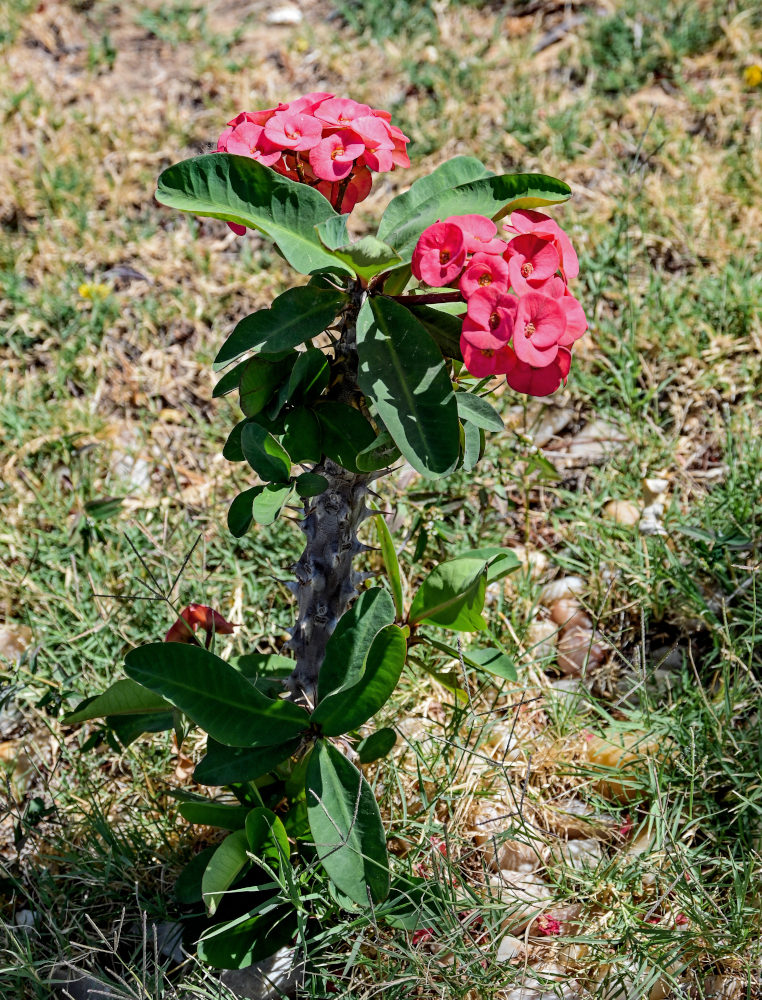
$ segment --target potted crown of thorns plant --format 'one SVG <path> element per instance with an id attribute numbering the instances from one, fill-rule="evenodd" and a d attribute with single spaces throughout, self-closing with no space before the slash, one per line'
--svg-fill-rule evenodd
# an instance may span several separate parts
<path id="1" fill-rule="evenodd" d="M 231 429 L 223 453 L 231 462 L 248 463 L 256 480 L 229 505 L 228 526 L 233 536 L 266 529 L 287 506 L 300 505 L 304 550 L 293 568 L 296 621 L 283 650 L 221 659 L 211 648 L 216 636 L 234 631 L 220 612 L 189 604 L 162 641 L 137 647 L 126 655 L 126 677 L 82 704 L 64 720 L 71 725 L 102 717 L 124 744 L 143 733 L 174 729 L 180 744 L 193 725 L 207 734 L 206 752 L 193 773 L 196 783 L 232 790 L 235 803 L 190 793 L 181 796 L 179 811 L 189 821 L 230 830 L 225 839 L 196 856 L 176 882 L 178 901 L 206 911 L 197 954 L 215 968 L 242 968 L 295 941 L 307 950 L 316 909 L 310 881 L 322 868 L 337 904 L 394 922 L 418 907 L 416 879 L 393 879 L 379 807 L 361 768 L 392 751 L 395 731 L 367 727 L 395 690 L 411 648 L 424 642 L 451 656 L 460 652 L 441 633 L 480 632 L 486 586 L 517 568 L 517 558 L 505 548 L 466 551 L 432 569 L 405 606 L 397 553 L 383 514 L 373 508 L 374 485 L 403 460 L 428 478 L 473 469 L 485 449 L 485 432 L 502 430 L 502 419 L 485 397 L 499 376 L 516 392 L 542 397 L 555 391 L 568 377 L 573 344 L 586 330 L 585 314 L 568 287 L 579 268 L 569 237 L 540 209 L 569 199 L 569 186 L 542 174 L 494 174 L 475 158 L 457 155 L 418 180 L 386 206 L 376 234 L 350 240 L 347 215 L 370 191 L 373 174 L 409 165 L 405 137 L 386 112 L 326 93 L 312 93 L 273 109 L 239 113 L 224 129 L 215 152 L 180 162 L 161 173 L 156 198 L 170 208 L 223 220 L 239 235 L 252 228 L 270 240 L 301 279 L 264 308 L 241 320 L 220 349 L 213 368 L 223 372 L 214 396 L 238 392 L 243 419 Z M 373 517 L 387 578 L 372 585 L 354 563 L 367 549 L 357 530 Z M 459 653 L 471 667 L 514 679 L 512 662 L 503 649 L 487 648 Z"/>

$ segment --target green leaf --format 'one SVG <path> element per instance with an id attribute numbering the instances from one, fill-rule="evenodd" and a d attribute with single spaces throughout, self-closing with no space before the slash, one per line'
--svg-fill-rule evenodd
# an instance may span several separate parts
<path id="1" fill-rule="evenodd" d="M 349 214 L 335 215 L 316 225 L 316 233 L 321 242 L 328 250 L 333 251 L 340 247 L 345 246 L 349 243 L 351 239 L 347 225 Z"/>
<path id="2" fill-rule="evenodd" d="M 458 649 L 424 633 L 420 633 L 421 638 L 434 648 L 456 659 L 462 659 L 464 663 L 478 669 L 483 669 L 510 680 L 514 680 L 518 677 L 512 660 L 503 652 L 493 648 L 473 650 Z"/>
<path id="3" fill-rule="evenodd" d="M 269 353 L 276 353 L 290 349 L 319 335 L 331 324 L 347 300 L 347 296 L 341 291 L 307 285 L 288 289 L 274 300 L 270 308 L 260 310 L 240 320 L 218 353 L 213 366 L 217 370 L 245 352 L 251 350 L 265 350 Z"/>
<path id="4" fill-rule="evenodd" d="M 456 398 L 459 414 L 461 418 L 469 421 L 477 427 L 493 431 L 500 431 L 504 429 L 503 420 L 499 414 L 486 399 L 472 393 L 460 391 L 456 393 Z"/>
<path id="5" fill-rule="evenodd" d="M 202 895 L 209 914 L 214 914 L 224 893 L 237 879 L 250 862 L 247 851 L 248 847 L 247 835 L 245 829 L 239 829 L 226 837 L 220 844 L 210 859 L 202 877 Z"/>
<path id="6" fill-rule="evenodd" d="M 309 717 L 303 709 L 291 702 L 266 698 L 240 673 L 219 657 L 199 646 L 177 643 L 153 643 L 133 649 L 125 658 L 126 670 L 130 677 L 167 699 L 216 740 L 229 746 L 253 747 L 274 746 L 296 737 L 308 725 Z"/>
<path id="7" fill-rule="evenodd" d="M 383 430 L 369 446 L 356 454 L 356 465 L 359 470 L 365 472 L 371 472 L 386 468 L 398 460 L 401 454 L 388 431 Z"/>
<path id="8" fill-rule="evenodd" d="M 106 724 L 124 747 L 128 746 L 141 735 L 169 731 L 175 728 L 177 713 L 175 709 L 170 711 L 151 713 L 106 717 Z"/>
<path id="9" fill-rule="evenodd" d="M 246 460 L 241 447 L 241 437 L 243 428 L 249 421 L 245 419 L 235 425 L 230 432 L 222 451 L 223 456 L 227 461 L 234 462 L 242 462 Z"/>
<path id="10" fill-rule="evenodd" d="M 493 674 L 509 680 L 517 680 L 517 672 L 514 663 L 508 655 L 496 648 L 469 650 L 469 659 L 471 663 Z"/>
<path id="11" fill-rule="evenodd" d="M 392 623 L 382 628 L 373 641 L 365 659 L 363 673 L 359 680 L 351 686 L 345 686 L 321 699 L 312 716 L 312 724 L 319 725 L 326 736 L 338 736 L 358 728 L 379 711 L 394 691 L 404 666 L 407 648 L 405 631 Z"/>
<path id="12" fill-rule="evenodd" d="M 271 810 L 262 807 L 258 807 L 249 811 L 245 821 L 245 828 L 251 853 L 263 861 L 270 867 L 277 871 L 288 862 L 291 850 L 287 834 L 282 822 Z"/>
<path id="13" fill-rule="evenodd" d="M 321 475 L 313 473 L 304 473 L 296 478 L 295 483 L 296 489 L 300 497 L 308 497 L 320 495 L 327 489 L 329 484 L 327 479 Z"/>
<path id="14" fill-rule="evenodd" d="M 296 353 L 291 353 L 285 358 L 274 358 L 259 354 L 245 363 L 239 387 L 241 409 L 245 415 L 251 417 L 260 413 L 272 398 L 279 387 L 287 379 L 297 357 Z"/>
<path id="15" fill-rule="evenodd" d="M 213 398 L 219 398 L 234 390 L 239 389 L 241 380 L 248 363 L 247 361 L 242 361 L 223 375 L 214 386 L 213 394 Z"/>
<path id="16" fill-rule="evenodd" d="M 198 942 L 197 950 L 199 958 L 213 968 L 222 969 L 243 969 L 274 954 L 291 943 L 297 930 L 298 918 L 296 910 L 289 904 L 273 901 L 267 901 L 253 913 L 249 913 L 230 921 L 214 925 L 203 933 Z"/>
<path id="17" fill-rule="evenodd" d="M 280 514 L 282 509 L 293 493 L 292 484 L 269 483 L 254 498 L 252 506 L 253 519 L 259 524 L 266 525 L 273 523 Z"/>
<path id="18" fill-rule="evenodd" d="M 246 818 L 250 810 L 247 806 L 227 804 L 210 801 L 189 801 L 181 803 L 178 810 L 181 816 L 189 822 L 195 824 L 211 826 L 231 830 L 243 829 L 246 823 Z"/>
<path id="19" fill-rule="evenodd" d="M 288 454 L 274 436 L 257 423 L 251 421 L 243 427 L 241 435 L 241 445 L 246 460 L 262 480 L 283 483 L 288 480 L 291 468 L 291 462 Z"/>
<path id="20" fill-rule="evenodd" d="M 515 210 L 539 208 L 564 202 L 571 196 L 570 187 L 560 180 L 540 174 L 506 174 L 479 178 L 441 192 L 416 205 L 412 213 L 392 231 L 379 233 L 399 254 L 404 262 L 411 260 L 415 246 L 421 233 L 429 226 L 452 215 L 477 214 L 498 219 Z"/>
<path id="21" fill-rule="evenodd" d="M 97 522 L 107 519 L 115 515 L 121 510 L 123 502 L 125 498 L 121 497 L 116 497 L 109 496 L 87 501 L 84 505 L 84 513 L 89 520 Z"/>
<path id="22" fill-rule="evenodd" d="M 320 403 L 314 410 L 318 418 L 322 433 L 322 448 L 325 455 L 348 470 L 354 472 L 360 471 L 356 463 L 357 454 L 362 450 L 368 448 L 376 439 L 375 431 L 359 410 L 345 403 L 331 400 Z"/>
<path id="23" fill-rule="evenodd" d="M 345 266 L 323 247 L 315 231 L 315 226 L 336 214 L 328 201 L 314 188 L 288 179 L 250 158 L 224 153 L 211 153 L 183 161 L 168 168 L 159 177 L 156 199 L 161 204 L 197 215 L 217 218 L 260 230 L 274 241 L 287 261 L 300 273 L 309 274 L 322 270 L 345 271 Z"/>
<path id="24" fill-rule="evenodd" d="M 377 587 L 363 591 L 348 611 L 342 616 L 328 642 L 318 681 L 318 703 L 331 694 L 344 690 L 354 684 L 362 677 L 367 657 L 374 639 L 384 627 L 394 622 L 395 612 L 391 597 L 383 588 Z"/>
<path id="25" fill-rule="evenodd" d="M 368 235 L 356 242 L 336 249 L 333 254 L 352 268 L 357 275 L 367 281 L 374 276 L 399 264 L 401 260 L 396 251 L 383 241 L 372 235 Z"/>
<path id="26" fill-rule="evenodd" d="M 230 533 L 235 537 L 242 537 L 249 529 L 253 520 L 253 503 L 256 497 L 264 490 L 264 486 L 257 486 L 246 490 L 234 498 L 228 510 L 227 523 Z"/>
<path id="27" fill-rule="evenodd" d="M 462 355 L 460 347 L 460 341 L 462 330 L 462 316 L 456 316 L 430 306 L 406 303 L 408 310 L 419 320 L 435 343 L 444 357 L 462 361 Z"/>
<path id="28" fill-rule="evenodd" d="M 363 304 L 357 321 L 357 345 L 359 361 L 358 383 L 367 396 L 372 399 L 384 424 L 405 458 L 420 472 L 441 476 L 453 470 L 459 457 L 459 438 L 457 406 L 451 383 L 440 352 L 418 320 L 402 305 L 382 296 L 374 296 Z"/>
<path id="29" fill-rule="evenodd" d="M 98 718 L 113 716 L 160 713 L 173 709 L 170 704 L 151 690 L 133 680 L 125 678 L 114 682 L 103 694 L 88 699 L 80 704 L 75 710 L 62 719 L 63 725 L 71 725 Z"/>
<path id="30" fill-rule="evenodd" d="M 282 444 L 294 463 L 319 462 L 322 454 L 322 439 L 320 425 L 316 414 L 311 410 L 304 407 L 297 407 L 285 416 L 285 429 L 282 439 Z"/>
<path id="31" fill-rule="evenodd" d="M 298 737 L 272 747 L 244 748 L 226 746 L 208 737 L 206 753 L 193 772 L 193 780 L 200 784 L 215 786 L 255 780 L 271 771 L 295 753 L 301 743 Z"/>
<path id="32" fill-rule="evenodd" d="M 328 360 L 321 350 L 310 348 L 298 356 L 287 385 L 287 394 L 283 402 L 308 402 L 320 395 L 327 386 L 330 379 L 330 366 Z"/>
<path id="33" fill-rule="evenodd" d="M 275 653 L 260 653 L 254 652 L 235 657 L 232 661 L 232 665 L 238 670 L 259 690 L 268 697 L 276 697 L 284 693 L 283 680 L 289 676 L 295 667 L 295 661 L 288 657 Z"/>
<path id="34" fill-rule="evenodd" d="M 361 765 L 371 763 L 388 755 L 396 744 L 397 736 L 392 728 L 383 728 L 373 733 L 361 741 L 356 748 Z"/>
<path id="35" fill-rule="evenodd" d="M 188 905 L 202 902 L 202 882 L 203 874 L 212 856 L 217 849 L 217 845 L 213 845 L 202 850 L 199 854 L 195 855 L 183 869 L 175 882 L 174 891 L 175 898 L 179 903 Z"/>
<path id="36" fill-rule="evenodd" d="M 411 624 L 427 623 L 441 626 L 458 631 L 478 631 L 487 627 L 481 613 L 484 603 L 487 581 L 487 566 L 485 560 L 462 558 L 439 564 L 424 580 L 415 596 L 410 610 L 409 619 Z"/>
<path id="37" fill-rule="evenodd" d="M 395 605 L 396 617 L 401 620 L 404 618 L 404 604 L 400 565 L 393 539 L 390 533 L 384 514 L 380 512 L 376 515 L 376 526 L 378 539 Z"/>
<path id="38" fill-rule="evenodd" d="M 391 234 L 405 225 L 407 221 L 415 216 L 421 206 L 444 192 L 463 184 L 492 175 L 477 158 L 457 156 L 441 164 L 431 173 L 415 181 L 407 191 L 391 200 L 383 214 L 378 230 L 379 239 L 388 240 Z"/>
<path id="39" fill-rule="evenodd" d="M 318 855 L 327 873 L 338 889 L 358 904 L 379 903 L 389 892 L 389 871 L 385 834 L 379 810 L 371 789 L 360 772 L 332 745 L 321 740 L 316 743 L 308 766 L 306 783 L 309 824 Z"/>
<path id="40" fill-rule="evenodd" d="M 478 462 L 482 453 L 482 445 L 484 438 L 484 431 L 469 421 L 464 420 L 462 424 L 462 449 L 461 453 L 462 467 L 466 472 L 471 472 Z"/>
<path id="41" fill-rule="evenodd" d="M 487 585 L 497 582 L 518 569 L 521 564 L 516 554 L 512 550 L 496 546 L 489 546 L 465 551 L 457 554 L 453 560 L 468 559 L 477 559 L 487 561 Z"/>

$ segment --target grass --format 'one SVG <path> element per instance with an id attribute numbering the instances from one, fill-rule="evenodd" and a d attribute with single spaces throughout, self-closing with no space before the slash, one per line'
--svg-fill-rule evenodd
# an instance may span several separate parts
<path id="1" fill-rule="evenodd" d="M 504 999 L 529 976 L 551 980 L 560 965 L 582 996 L 614 997 L 619 983 L 633 996 L 718 996 L 720 975 L 748 1000 L 760 995 L 760 630 L 758 579 L 762 522 L 759 387 L 762 382 L 762 171 L 758 155 L 760 90 L 745 87 L 742 74 L 762 42 L 759 12 L 752 3 L 611 3 L 605 15 L 583 7 L 571 27 L 548 5 L 334 3 L 308 9 L 295 27 L 271 27 L 224 0 L 209 5 L 183 2 L 24 4 L 0 2 L 0 114 L 9 128 L 0 170 L 0 509 L 0 636 L 32 637 L 19 662 L 2 656 L 0 755 L 10 783 L 1 810 L 0 994 L 15 998 L 47 998 L 53 969 L 65 960 L 86 968 L 129 998 L 172 997 L 179 971 L 152 943 L 151 925 L 178 915 L 170 890 L 177 871 L 211 836 L 185 825 L 168 790 L 187 788 L 196 739 L 179 751 L 166 733 L 117 749 L 95 726 L 73 733 L 58 721 L 67 708 L 117 676 L 126 649 L 166 631 L 176 607 L 203 600 L 243 625 L 238 647 L 278 648 L 291 618 L 284 569 L 298 553 L 299 535 L 288 521 L 234 542 L 223 519 L 241 473 L 218 458 L 234 405 L 211 399 L 210 361 L 232 323 L 282 290 L 290 277 L 270 248 L 251 237 L 234 241 L 222 224 L 168 214 L 150 199 L 157 172 L 172 160 L 207 149 L 232 113 L 312 89 L 331 89 L 388 107 L 413 140 L 411 171 L 385 176 L 359 211 L 358 228 L 371 225 L 394 192 L 451 154 L 472 152 L 496 170 L 542 170 L 570 181 L 575 200 L 559 214 L 581 252 L 578 292 L 592 321 L 592 336 L 577 351 L 568 390 L 552 406 L 561 428 L 536 450 L 548 410 L 501 394 L 506 426 L 473 474 L 386 488 L 410 588 L 423 566 L 478 543 L 521 544 L 536 562 L 491 596 L 488 627 L 519 663 L 519 682 L 503 684 L 435 656 L 410 669 L 383 723 L 400 727 L 396 754 L 370 771 L 392 840 L 396 876 L 425 875 L 432 937 L 343 910 L 318 881 L 312 910 L 319 920 L 305 996 L 400 996 Z M 490 847 L 473 839 L 486 815 L 507 816 L 491 832 L 555 857 L 540 869 L 563 934 L 542 936 L 533 923 L 514 960 L 496 961 L 511 894 L 490 881 Z M 583 686 L 560 684 L 554 654 L 536 641 L 545 583 L 568 573 L 583 578 L 583 597 L 609 650 L 604 666 Z M 571 800 L 612 818 L 596 834 L 601 856 L 578 868 L 559 861 Z M 642 505 L 644 478 L 666 478 L 662 535 L 645 537 L 608 514 L 611 499 Z M 628 767 L 589 758 L 590 733 L 631 733 L 645 750 Z M 570 441 L 593 420 L 603 421 L 615 443 L 604 457 L 568 455 Z M 222 994 L 192 958 L 185 987 L 201 997 Z"/>

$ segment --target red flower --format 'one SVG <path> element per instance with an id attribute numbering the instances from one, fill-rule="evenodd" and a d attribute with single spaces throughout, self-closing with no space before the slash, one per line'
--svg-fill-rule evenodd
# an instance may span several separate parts
<path id="1" fill-rule="evenodd" d="M 485 253 L 501 255 L 505 252 L 507 244 L 503 239 L 496 238 L 497 226 L 490 218 L 476 214 L 465 215 L 448 217 L 445 221 L 459 226 L 464 234 L 466 242 L 466 249 L 468 253 Z"/>
<path id="2" fill-rule="evenodd" d="M 481 350 L 498 350 L 508 344 L 514 334 L 515 321 L 519 302 L 516 297 L 506 292 L 495 283 L 477 289 L 468 299 L 467 315 L 462 327 L 462 336 L 471 344 Z"/>
<path id="3" fill-rule="evenodd" d="M 505 346 L 498 350 L 482 349 L 476 347 L 462 336 L 460 342 L 460 347 L 465 366 L 469 372 L 479 378 L 510 373 L 518 363 L 513 349 L 509 346 Z"/>
<path id="4" fill-rule="evenodd" d="M 530 292 L 519 297 L 514 329 L 514 338 L 513 345 L 519 360 L 536 367 L 543 367 L 552 363 L 558 354 L 558 346 L 566 331 L 566 321 L 564 311 L 557 301 L 549 296 L 535 292 Z"/>
<path id="5" fill-rule="evenodd" d="M 567 281 L 576 277 L 579 272 L 579 266 L 578 259 L 568 236 L 554 220 L 540 212 L 525 210 L 518 210 L 512 213 L 509 226 L 516 232 L 521 234 L 532 233 L 552 239 L 559 256 L 564 277 Z"/>
<path id="6" fill-rule="evenodd" d="M 559 921 L 550 914 L 543 914 L 538 917 L 535 924 L 536 929 L 539 934 L 543 936 L 552 936 L 561 934 L 561 925 Z"/>
<path id="7" fill-rule="evenodd" d="M 292 149 L 296 151 L 310 150 L 322 139 L 322 125 L 311 115 L 293 111 L 289 108 L 287 112 L 280 112 L 271 117 L 264 127 L 264 133 L 268 140 L 282 149 Z"/>
<path id="8" fill-rule="evenodd" d="M 555 275 L 560 265 L 560 257 L 552 242 L 546 238 L 531 233 L 515 237 L 508 245 L 506 256 L 512 286 L 517 293 L 522 294 L 537 290 L 543 282 Z"/>
<path id="9" fill-rule="evenodd" d="M 309 162 L 316 175 L 321 179 L 331 181 L 339 181 L 348 176 L 352 170 L 354 162 L 364 153 L 365 147 L 357 135 L 349 129 L 344 129 L 327 136 L 309 150 Z"/>
<path id="10" fill-rule="evenodd" d="M 508 266 L 502 256 L 491 253 L 481 252 L 475 254 L 468 262 L 460 280 L 459 287 L 466 300 L 480 288 L 494 285 L 507 292 L 509 283 Z"/>
<path id="11" fill-rule="evenodd" d="M 208 606 L 192 603 L 180 612 L 180 616 L 165 636 L 164 642 L 176 642 L 192 644 L 199 644 L 194 635 L 200 626 L 206 633 L 206 648 L 209 648 L 213 634 L 232 634 L 235 626 L 228 622 L 216 611 Z"/>
<path id="12" fill-rule="evenodd" d="M 465 241 L 462 231 L 458 226 L 448 223 L 438 222 L 428 227 L 421 235 L 413 254 L 411 265 L 413 275 L 418 279 L 433 287 L 443 287 L 453 282 L 461 272 L 466 256 Z"/>
<path id="13" fill-rule="evenodd" d="M 571 353 L 567 348 L 559 347 L 557 357 L 551 364 L 541 367 L 535 367 L 517 359 L 515 366 L 505 373 L 508 385 L 513 389 L 524 394 L 540 397 L 549 395 L 556 391 L 567 379 L 571 362 Z"/>

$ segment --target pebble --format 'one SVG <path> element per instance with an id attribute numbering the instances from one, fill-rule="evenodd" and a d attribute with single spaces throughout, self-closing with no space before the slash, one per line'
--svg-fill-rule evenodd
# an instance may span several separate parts
<path id="1" fill-rule="evenodd" d="M 618 524 L 630 527 L 636 525 L 640 519 L 641 513 L 640 507 L 636 504 L 630 501 L 618 500 L 611 500 L 604 508 L 603 513 L 604 517 Z"/>
<path id="2" fill-rule="evenodd" d="M 301 23 L 303 16 L 299 8 L 293 5 L 285 5 L 274 9 L 267 15 L 267 24 L 272 25 L 295 25 Z"/>
<path id="3" fill-rule="evenodd" d="M 587 588 L 587 583 L 580 576 L 566 576 L 558 579 L 547 584 L 542 590 L 540 596 L 540 603 L 547 607 L 551 605 L 555 602 L 567 598 L 573 598 L 585 592 Z"/>

